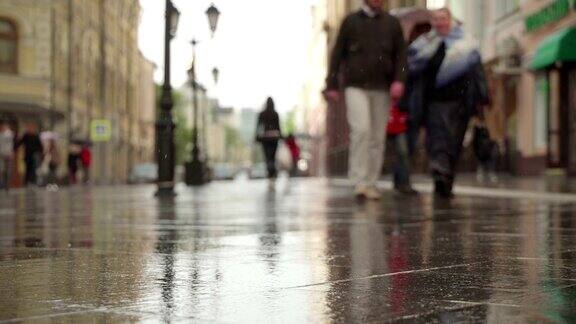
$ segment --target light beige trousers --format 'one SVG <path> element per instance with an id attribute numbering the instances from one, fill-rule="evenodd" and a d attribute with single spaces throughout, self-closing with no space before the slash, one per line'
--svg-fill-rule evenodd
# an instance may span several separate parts
<path id="1" fill-rule="evenodd" d="M 378 180 L 382 171 L 385 151 L 385 139 L 386 131 L 390 110 L 390 101 L 389 92 L 382 90 L 369 90 L 352 87 L 348 87 L 345 91 L 345 97 L 347 108 L 347 117 L 350 128 L 349 173 L 349 179 L 357 186 L 374 186 Z"/>

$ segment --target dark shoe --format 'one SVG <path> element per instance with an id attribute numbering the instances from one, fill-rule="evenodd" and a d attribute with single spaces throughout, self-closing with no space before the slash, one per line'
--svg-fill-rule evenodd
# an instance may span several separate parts
<path id="1" fill-rule="evenodd" d="M 357 200 L 362 200 L 366 199 L 366 187 L 361 185 L 357 185 L 354 190 L 354 195 Z"/>
<path id="2" fill-rule="evenodd" d="M 442 181 L 438 180 L 437 179 L 434 183 L 434 192 L 435 194 L 439 194 L 443 193 L 444 189 L 444 183 Z"/>
<path id="3" fill-rule="evenodd" d="M 447 191 L 445 192 L 441 194 L 440 193 L 441 198 L 448 199 L 452 199 L 456 196 L 451 191 Z"/>
<path id="4" fill-rule="evenodd" d="M 450 199 L 454 197 L 454 195 L 452 192 L 452 186 L 444 181 L 438 180 L 436 181 L 435 182 L 435 194 L 441 198 Z"/>
<path id="5" fill-rule="evenodd" d="M 417 191 L 410 186 L 402 186 L 397 188 L 396 187 L 396 191 L 401 194 L 404 195 L 410 196 L 414 196 L 419 194 L 418 191 Z"/>

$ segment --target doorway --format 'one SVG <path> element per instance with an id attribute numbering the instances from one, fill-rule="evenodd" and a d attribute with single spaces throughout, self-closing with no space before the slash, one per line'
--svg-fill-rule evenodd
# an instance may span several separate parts
<path id="1" fill-rule="evenodd" d="M 567 148 L 568 164 L 568 173 L 573 176 L 576 175 L 576 64 L 572 64 L 571 66 L 568 66 L 564 75 L 566 82 L 562 82 L 562 97 L 563 104 L 568 112 L 568 142 Z"/>
<path id="2" fill-rule="evenodd" d="M 547 138 L 548 158 L 548 168 L 555 169 L 566 169 L 568 157 L 567 145 L 568 113 L 566 106 L 563 99 L 563 84 L 562 79 L 565 77 L 562 70 L 555 69 L 550 71 L 549 76 L 549 84 L 544 91 L 548 93 L 548 134 Z"/>

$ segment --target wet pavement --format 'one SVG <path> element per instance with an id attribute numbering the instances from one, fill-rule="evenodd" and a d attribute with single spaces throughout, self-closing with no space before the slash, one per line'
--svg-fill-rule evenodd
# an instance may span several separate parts
<path id="1" fill-rule="evenodd" d="M 0 322 L 165 322 L 272 323 L 367 322 L 514 323 L 535 322 L 576 323 L 576 196 L 565 195 L 559 200 L 512 194 L 508 196 L 503 188 L 497 196 L 492 189 L 471 191 L 459 188 L 461 194 L 451 201 L 435 200 L 427 193 L 411 198 L 399 197 L 388 191 L 382 202 L 357 202 L 350 195 L 351 188 L 342 183 L 317 179 L 279 181 L 276 191 L 269 191 L 264 181 L 245 181 L 214 183 L 202 189 L 180 188 L 176 199 L 153 199 L 154 187 L 74 188 L 52 193 L 37 189 L 0 195 Z"/>

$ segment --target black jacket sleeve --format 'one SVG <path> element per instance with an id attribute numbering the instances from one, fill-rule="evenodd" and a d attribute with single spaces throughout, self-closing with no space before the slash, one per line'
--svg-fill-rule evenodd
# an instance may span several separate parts
<path id="1" fill-rule="evenodd" d="M 348 36 L 349 20 L 347 17 L 343 22 L 341 26 L 337 37 L 336 42 L 331 54 L 330 59 L 327 79 L 326 80 L 326 90 L 333 90 L 338 89 L 338 79 L 340 67 L 345 59 L 347 55 L 348 43 Z"/>
<path id="2" fill-rule="evenodd" d="M 393 17 L 394 34 L 393 32 L 394 42 L 394 48 L 395 52 L 393 57 L 394 71 L 393 81 L 405 82 L 407 73 L 407 45 L 404 37 L 402 28 L 397 18 Z"/>

